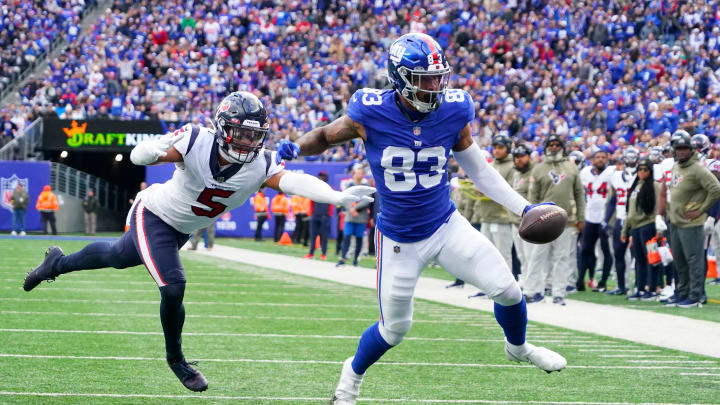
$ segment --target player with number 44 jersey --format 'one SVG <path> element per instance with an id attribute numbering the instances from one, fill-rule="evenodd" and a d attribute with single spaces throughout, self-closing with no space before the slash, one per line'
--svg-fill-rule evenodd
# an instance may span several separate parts
<path id="1" fill-rule="evenodd" d="M 296 144 L 287 141 L 281 142 L 277 152 L 284 158 L 318 154 L 330 147 L 358 137 L 364 141 L 367 156 L 380 199 L 376 238 L 377 254 L 377 292 L 380 320 L 363 332 L 355 355 L 345 361 L 331 404 L 340 405 L 355 404 L 365 371 L 388 350 L 401 342 L 411 328 L 414 290 L 423 267 L 433 259 L 453 275 L 479 288 L 495 301 L 495 315 L 506 336 L 505 352 L 510 360 L 529 362 L 548 372 L 562 370 L 567 362 L 560 354 L 525 342 L 527 318 L 526 305 L 520 289 L 499 251 L 459 213 L 450 199 L 447 164 L 451 152 L 480 191 L 519 216 L 532 207 L 487 162 L 471 135 L 470 123 L 474 118 L 474 103 L 466 91 L 446 88 L 451 70 L 438 43 L 426 34 L 407 34 L 396 40 L 389 49 L 388 70 L 393 90 L 360 89 L 351 97 L 346 114 L 326 126 L 314 129 L 298 138 Z"/>
<path id="2" fill-rule="evenodd" d="M 45 260 L 25 278 L 24 289 L 29 292 L 44 280 L 53 280 L 59 275 L 74 271 L 112 267 L 120 269 L 144 264 L 160 290 L 160 316 L 165 338 L 166 358 L 170 367 L 185 387 L 193 391 L 204 391 L 209 387 L 205 377 L 185 360 L 181 346 L 181 334 L 185 316 L 183 301 L 186 280 L 178 252 L 193 231 L 212 225 L 220 215 L 241 205 L 263 185 L 319 202 L 347 206 L 363 201 L 371 203 L 375 188 L 364 186 L 351 187 L 342 192 L 335 191 L 326 183 L 310 175 L 286 172 L 277 154 L 262 147 L 269 129 L 267 113 L 259 98 L 249 92 L 237 92 L 229 95 L 220 103 L 213 121 L 215 128 L 203 128 L 189 124 L 156 140 L 142 141 L 131 152 L 131 161 L 139 166 L 172 161 L 176 166 L 172 179 L 162 184 L 155 184 L 138 194 L 128 216 L 129 230 L 116 242 L 98 242 L 90 244 L 80 251 L 66 256 L 57 245 L 48 249 Z"/>

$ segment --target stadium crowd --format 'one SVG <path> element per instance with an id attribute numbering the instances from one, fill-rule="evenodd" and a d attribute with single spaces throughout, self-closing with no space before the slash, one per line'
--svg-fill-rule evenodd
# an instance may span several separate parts
<path id="1" fill-rule="evenodd" d="M 466 88 L 476 102 L 475 132 L 483 146 L 489 147 L 490 135 L 503 131 L 531 142 L 541 153 L 543 137 L 553 133 L 569 138 L 574 149 L 586 150 L 591 145 L 606 145 L 614 151 L 628 143 L 641 147 L 657 144 L 662 135 L 680 128 L 707 134 L 713 142 L 718 128 L 720 81 L 715 71 L 720 67 L 720 29 L 717 2 L 625 1 L 568 2 L 564 1 L 390 1 L 284 2 L 202 2 L 117 0 L 85 35 L 73 42 L 43 74 L 32 79 L 21 91 L 23 105 L 50 107 L 62 118 L 113 117 L 123 119 L 158 119 L 203 122 L 221 97 L 234 89 L 257 91 L 273 107 L 273 141 L 333 119 L 341 113 L 354 90 L 363 87 L 384 87 L 387 47 L 394 38 L 408 31 L 425 32 L 438 39 L 454 69 L 450 87 Z M 353 144 L 327 152 L 323 160 L 349 160 L 362 151 Z M 28 114 L 17 109 L 6 115 Z"/>

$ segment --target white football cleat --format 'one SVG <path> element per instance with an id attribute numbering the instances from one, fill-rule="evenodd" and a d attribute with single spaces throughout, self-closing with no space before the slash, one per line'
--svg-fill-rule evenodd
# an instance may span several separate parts
<path id="1" fill-rule="evenodd" d="M 351 366 L 354 356 L 345 360 L 339 382 L 333 398 L 329 402 L 330 405 L 355 405 L 359 394 L 360 385 L 362 384 L 363 375 L 359 375 L 355 373 Z"/>
<path id="2" fill-rule="evenodd" d="M 528 343 L 521 346 L 514 346 L 506 342 L 505 347 L 505 352 L 509 361 L 522 362 L 527 362 L 549 373 L 556 371 L 560 371 L 566 367 L 567 363 L 566 359 L 559 354 L 543 347 L 538 347 Z"/>

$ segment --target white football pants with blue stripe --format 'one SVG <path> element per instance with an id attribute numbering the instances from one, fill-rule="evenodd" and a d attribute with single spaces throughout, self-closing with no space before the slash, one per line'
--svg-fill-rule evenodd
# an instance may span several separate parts
<path id="1" fill-rule="evenodd" d="M 441 226 L 432 236 L 419 242 L 407 243 L 396 242 L 384 235 L 378 230 L 376 234 L 378 271 L 378 294 L 381 316 L 379 327 L 380 333 L 387 343 L 393 346 L 400 343 L 412 325 L 414 290 L 423 268 L 433 259 L 452 275 L 478 288 L 501 305 L 514 305 L 521 301 L 522 296 L 519 288 L 504 258 L 490 241 L 473 227 L 462 215 L 455 211 L 446 223 Z"/>

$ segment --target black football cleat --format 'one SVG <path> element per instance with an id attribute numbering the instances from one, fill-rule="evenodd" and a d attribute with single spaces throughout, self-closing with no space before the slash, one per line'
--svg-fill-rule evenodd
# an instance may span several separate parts
<path id="1" fill-rule="evenodd" d="M 454 288 L 456 287 L 463 288 L 465 283 L 464 281 L 460 279 L 456 279 L 452 284 L 446 286 L 445 288 Z"/>
<path id="2" fill-rule="evenodd" d="M 191 391 L 199 392 L 207 390 L 208 386 L 208 382 L 202 373 L 192 367 L 191 364 L 196 366 L 197 362 L 189 363 L 184 359 L 182 361 L 170 364 L 169 366 L 184 386 Z"/>
<path id="3" fill-rule="evenodd" d="M 54 281 L 58 274 L 54 267 L 58 259 L 64 255 L 63 251 L 57 246 L 51 246 L 46 252 L 45 257 L 42 263 L 28 274 L 24 280 L 23 287 L 24 290 L 29 292 L 37 286 L 43 281 Z"/>

